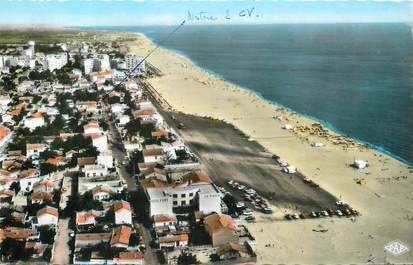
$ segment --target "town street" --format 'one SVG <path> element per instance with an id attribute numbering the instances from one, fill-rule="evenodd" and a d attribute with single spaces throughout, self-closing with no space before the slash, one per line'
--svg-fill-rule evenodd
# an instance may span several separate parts
<path id="1" fill-rule="evenodd" d="M 64 219 L 60 219 L 58 224 L 58 228 L 55 243 L 52 264 L 69 264 L 70 258 L 70 252 L 68 243 L 70 239 L 68 233 L 68 227 L 70 218 L 66 218 Z"/>
<path id="2" fill-rule="evenodd" d="M 127 163 L 127 156 L 126 152 L 123 147 L 123 143 L 121 138 L 113 122 L 105 111 L 105 117 L 106 121 L 109 126 L 109 133 L 111 138 L 112 144 L 112 154 L 116 162 L 116 170 L 120 177 L 127 185 L 128 191 L 132 191 L 137 190 L 136 181 L 133 176 L 132 176 L 127 172 L 125 164 Z"/>
<path id="3" fill-rule="evenodd" d="M 117 164 L 116 169 L 118 173 L 121 178 L 127 185 L 129 191 L 136 191 L 137 187 L 135 178 L 128 173 L 125 166 L 123 162 L 127 162 L 126 152 L 123 148 L 123 143 L 114 123 L 110 118 L 106 111 L 105 115 L 105 119 L 109 126 L 109 133 L 111 137 L 112 143 L 112 154 Z M 143 240 L 146 247 L 145 256 L 145 264 L 160 264 L 156 255 L 156 251 L 150 247 L 150 243 L 152 239 L 149 229 L 141 225 Z"/>

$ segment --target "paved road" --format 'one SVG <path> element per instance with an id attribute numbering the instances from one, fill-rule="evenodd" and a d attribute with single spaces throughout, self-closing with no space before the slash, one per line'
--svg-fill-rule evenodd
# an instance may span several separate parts
<path id="1" fill-rule="evenodd" d="M 126 166 L 122 165 L 123 163 L 127 161 L 126 151 L 121 147 L 123 147 L 123 143 L 119 134 L 115 126 L 113 121 L 111 121 L 107 114 L 105 115 L 106 119 L 106 120 L 109 125 L 109 132 L 111 136 L 112 140 L 112 154 L 116 161 L 118 166 L 116 166 L 117 171 L 120 177 L 127 185 L 128 191 L 133 191 L 137 189 L 136 182 L 136 181 L 132 175 L 126 171 Z"/>
<path id="2" fill-rule="evenodd" d="M 126 161 L 126 152 L 121 147 L 123 144 L 120 136 L 114 124 L 106 114 L 106 119 L 109 125 L 109 131 L 112 138 L 112 150 L 113 156 L 119 165 L 117 171 L 122 179 L 127 183 L 128 191 L 133 191 L 137 189 L 136 181 L 132 175 L 127 172 L 125 166 L 121 165 L 123 161 Z M 145 264 L 152 264 L 156 265 L 160 264 L 156 255 L 156 251 L 150 247 L 150 243 L 152 239 L 150 231 L 141 224 L 141 228 L 143 233 L 143 240 L 146 247 L 145 256 Z"/>
<path id="3" fill-rule="evenodd" d="M 156 264 L 154 265 L 160 264 L 157 257 L 156 250 L 152 249 L 150 246 L 150 242 L 152 241 L 152 237 L 149 230 L 145 227 L 143 225 L 141 226 L 142 232 L 143 240 L 146 246 L 145 259 L 145 263 L 148 264 Z"/>
<path id="4" fill-rule="evenodd" d="M 60 219 L 58 225 L 57 237 L 56 238 L 53 256 L 52 263 L 53 264 L 69 264 L 70 258 L 70 252 L 68 244 L 68 242 L 70 238 L 68 234 L 69 217 L 65 219 Z"/>

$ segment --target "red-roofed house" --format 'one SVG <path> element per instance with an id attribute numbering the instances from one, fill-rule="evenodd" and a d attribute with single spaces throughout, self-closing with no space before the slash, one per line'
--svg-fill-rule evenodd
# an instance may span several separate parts
<path id="1" fill-rule="evenodd" d="M 164 158 L 164 154 L 163 149 L 159 148 L 161 149 L 147 149 L 143 150 L 144 162 L 145 163 L 154 163 L 159 162 Z"/>
<path id="2" fill-rule="evenodd" d="M 149 119 L 154 115 L 156 114 L 155 110 L 151 108 L 147 109 L 141 110 L 138 110 L 134 112 L 133 113 L 134 118 L 137 118 L 145 120 Z"/>
<path id="3" fill-rule="evenodd" d="M 213 214 L 204 218 L 204 223 L 205 229 L 211 237 L 213 246 L 221 246 L 226 244 L 229 242 L 238 243 L 239 239 L 238 235 L 236 231 L 236 225 L 234 220 L 230 216 L 222 214 Z"/>
<path id="4" fill-rule="evenodd" d="M 47 159 L 45 163 L 50 164 L 56 166 L 63 166 L 67 164 L 66 158 L 62 156 L 58 156 L 56 157 Z"/>
<path id="5" fill-rule="evenodd" d="M 99 124 L 96 122 L 93 122 L 89 123 L 83 126 L 84 132 L 84 134 L 88 134 L 101 133 L 101 130 Z"/>
<path id="6" fill-rule="evenodd" d="M 47 149 L 47 145 L 43 144 L 27 144 L 26 147 L 26 156 L 29 158 L 36 156 L 38 156 Z"/>
<path id="7" fill-rule="evenodd" d="M 30 199 L 32 204 L 37 203 L 42 204 L 44 202 L 52 202 L 53 200 L 53 194 L 50 192 L 37 192 L 32 194 Z"/>
<path id="8" fill-rule="evenodd" d="M 175 215 L 154 215 L 153 220 L 154 218 L 154 226 L 157 227 L 162 227 L 167 226 L 174 225 L 177 223 L 177 219 Z"/>
<path id="9" fill-rule="evenodd" d="M 11 139 L 12 135 L 11 131 L 8 128 L 0 126 L 0 148 L 1 148 L 6 145 L 9 140 Z"/>
<path id="10" fill-rule="evenodd" d="M 102 216 L 102 212 L 100 211 L 91 210 L 89 211 L 76 212 L 76 226 L 78 231 L 80 231 L 84 230 L 84 229 L 95 225 L 96 223 L 96 218 Z"/>
<path id="11" fill-rule="evenodd" d="M 54 183 L 52 181 L 45 179 L 40 181 L 39 181 L 33 184 L 33 188 L 32 188 L 34 193 L 41 192 L 52 192 L 54 188 Z"/>
<path id="12" fill-rule="evenodd" d="M 144 257 L 141 253 L 137 252 L 120 252 L 118 256 L 119 257 L 114 257 L 113 260 L 114 264 L 118 264 L 139 265 L 144 264 Z"/>
<path id="13" fill-rule="evenodd" d="M 111 247 L 123 248 L 127 248 L 129 244 L 129 240 L 132 233 L 132 231 L 130 227 L 122 225 L 114 229 L 113 229 L 110 243 Z"/>
<path id="14" fill-rule="evenodd" d="M 50 206 L 46 206 L 38 211 L 36 215 L 37 217 L 37 219 L 38 225 L 42 226 L 43 225 L 55 226 L 57 225 L 59 216 L 58 209 L 55 208 Z"/>

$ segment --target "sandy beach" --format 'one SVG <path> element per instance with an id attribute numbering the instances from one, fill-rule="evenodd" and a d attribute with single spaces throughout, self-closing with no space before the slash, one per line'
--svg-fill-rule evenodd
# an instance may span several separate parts
<path id="1" fill-rule="evenodd" d="M 216 118 L 229 122 L 262 145 L 268 151 L 279 156 L 330 193 L 348 203 L 362 214 L 355 221 L 345 218 L 302 220 L 293 222 L 268 220 L 265 216 L 259 216 L 256 224 L 247 224 L 256 239 L 259 264 L 300 263 L 300 264 L 390 262 L 413 263 L 413 250 L 397 257 L 385 253 L 384 246 L 393 241 L 398 241 L 413 249 L 413 171 L 407 165 L 379 152 L 363 146 L 323 128 L 311 126 L 315 121 L 287 111 L 267 102 L 251 92 L 221 80 L 199 68 L 183 56 L 165 49 L 159 49 L 147 60 L 162 71 L 163 76 L 150 79 L 150 83 L 175 110 L 185 113 Z M 146 55 L 155 45 L 142 35 L 136 35 L 136 41 L 128 43 L 131 51 L 138 55 Z M 367 160 L 370 166 L 366 169 L 356 170 L 349 166 L 355 159 Z M 315 148 L 311 146 L 312 141 L 324 143 L 325 147 Z M 280 128 L 285 124 L 291 124 L 295 130 L 285 130 Z M 359 185 L 355 179 L 365 179 L 366 185 Z M 281 121 L 273 118 L 275 116 L 283 117 Z M 321 228 L 328 232 L 315 232 Z"/>

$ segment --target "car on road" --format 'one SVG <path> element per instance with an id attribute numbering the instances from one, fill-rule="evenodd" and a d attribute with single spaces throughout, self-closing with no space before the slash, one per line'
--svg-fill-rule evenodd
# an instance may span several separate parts
<path id="1" fill-rule="evenodd" d="M 179 124 L 178 122 L 177 128 L 180 129 L 184 129 L 185 127 L 185 126 L 181 121 Z"/>

